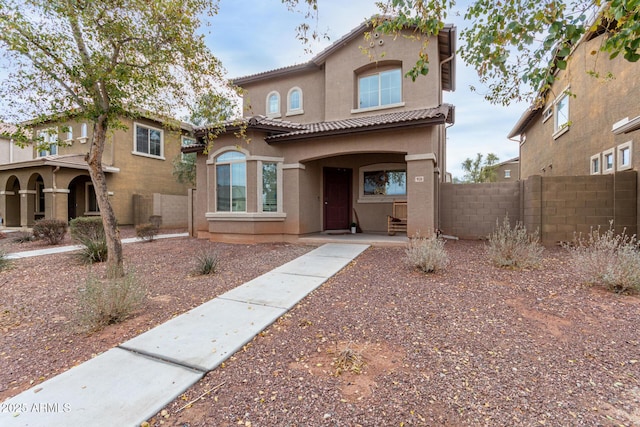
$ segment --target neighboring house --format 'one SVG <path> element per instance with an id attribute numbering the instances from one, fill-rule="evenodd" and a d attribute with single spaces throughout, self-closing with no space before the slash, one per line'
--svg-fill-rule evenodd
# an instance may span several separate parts
<path id="1" fill-rule="evenodd" d="M 372 33 L 369 41 L 364 34 L 372 28 L 365 22 L 306 63 L 278 69 L 233 80 L 246 92 L 243 99 L 246 115 L 241 126 L 228 125 L 207 149 L 207 136 L 212 129 L 197 129 L 198 144 L 184 148 L 182 152 L 197 152 L 197 191 L 194 212 L 196 234 L 216 240 L 289 241 L 308 233 L 348 231 L 351 221 L 357 221 L 364 232 L 385 232 L 394 201 L 406 200 L 408 204 L 408 234 L 429 233 L 438 227 L 438 189 L 445 176 L 446 125 L 454 123 L 454 107 L 443 103 L 443 90 L 453 91 L 455 82 L 455 27 L 447 26 L 428 44 L 429 74 L 414 81 L 404 75 L 415 65 L 422 42 L 403 36 L 395 37 Z M 237 139 L 237 130 L 244 130 L 247 140 Z M 413 30 L 405 30 L 405 35 L 411 36 Z"/>
<path id="2" fill-rule="evenodd" d="M 38 136 L 50 143 L 49 151 L 37 151 L 34 146 L 29 146 L 29 159 L 18 159 L 6 164 L 0 164 L 0 215 L 8 227 L 29 227 L 39 218 L 53 218 L 67 220 L 81 216 L 99 215 L 95 191 L 84 159 L 93 130 L 91 123 L 83 122 L 52 123 L 34 128 L 34 136 Z M 171 216 L 163 219 L 166 224 L 187 226 L 187 187 L 176 182 L 172 174 L 173 169 L 172 160 L 179 155 L 183 139 L 190 144 L 194 141 L 186 136 L 191 129 L 184 123 L 181 130 L 167 130 L 156 120 L 143 117 L 135 120 L 123 119 L 126 130 L 116 129 L 108 136 L 103 156 L 103 167 L 106 175 L 107 185 L 117 220 L 122 225 L 134 224 L 141 210 L 150 214 L 149 208 L 144 209 L 142 200 L 146 198 L 148 204 L 157 203 L 153 195 L 181 196 L 169 200 L 173 203 L 185 205 L 168 211 L 172 212 Z"/>
<path id="3" fill-rule="evenodd" d="M 496 172 L 496 182 L 506 182 L 517 181 L 520 179 L 519 172 L 519 158 L 518 157 L 499 163 L 493 166 Z"/>
<path id="4" fill-rule="evenodd" d="M 527 110 L 509 134 L 509 139 L 520 135 L 520 171 L 522 180 L 534 175 L 551 176 L 574 176 L 596 174 L 608 174 L 620 171 L 640 169 L 640 74 L 640 62 L 629 63 L 621 55 L 611 61 L 606 53 L 599 50 L 605 33 L 595 32 L 587 35 L 576 45 L 569 58 L 566 70 L 556 70 L 557 78 L 551 88 L 544 95 L 544 104 Z"/>
<path id="5" fill-rule="evenodd" d="M 30 147 L 23 148 L 16 145 L 12 139 L 8 135 L 14 133 L 17 128 L 13 125 L 4 123 L 0 123 L 0 164 L 5 164 L 30 159 L 33 157 L 33 153 Z"/>

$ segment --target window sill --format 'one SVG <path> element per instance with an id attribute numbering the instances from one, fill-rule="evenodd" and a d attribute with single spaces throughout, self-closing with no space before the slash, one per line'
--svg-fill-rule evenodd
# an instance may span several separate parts
<path id="1" fill-rule="evenodd" d="M 77 140 L 82 144 L 86 143 L 88 141 L 88 137 L 79 137 Z"/>
<path id="2" fill-rule="evenodd" d="M 280 112 L 276 113 L 267 113 L 266 116 L 267 117 L 272 119 L 277 118 L 281 118 L 282 116 Z"/>
<path id="3" fill-rule="evenodd" d="M 401 103 L 390 104 L 379 106 L 364 108 L 352 109 L 351 112 L 353 114 L 368 112 L 396 108 L 405 106 L 405 102 L 399 102 Z"/>
<path id="4" fill-rule="evenodd" d="M 145 153 L 138 152 L 136 151 L 132 151 L 132 154 L 137 156 L 149 158 L 159 160 L 166 160 L 164 156 L 160 156 L 152 155 Z"/>
<path id="5" fill-rule="evenodd" d="M 224 221 L 247 222 L 265 221 L 274 222 L 284 221 L 286 218 L 286 213 L 263 213 L 253 212 L 249 213 L 241 212 L 208 212 L 204 215 L 208 221 Z"/>
<path id="6" fill-rule="evenodd" d="M 555 132 L 554 132 L 552 136 L 554 140 L 558 138 L 564 134 L 568 131 L 570 127 L 569 126 L 565 126 L 563 127 Z"/>
<path id="7" fill-rule="evenodd" d="M 288 111 L 286 114 L 287 117 L 292 116 L 300 115 L 304 114 L 304 110 L 300 109 L 301 110 L 296 110 Z"/>
<path id="8" fill-rule="evenodd" d="M 359 204 L 376 203 L 392 203 L 395 201 L 406 201 L 406 195 L 399 195 L 397 196 L 389 196 L 377 197 L 373 196 L 369 197 L 359 197 L 356 202 Z"/>

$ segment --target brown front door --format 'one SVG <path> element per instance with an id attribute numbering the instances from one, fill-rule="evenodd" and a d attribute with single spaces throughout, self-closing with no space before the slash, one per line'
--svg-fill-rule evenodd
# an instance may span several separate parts
<path id="1" fill-rule="evenodd" d="M 350 222 L 352 170 L 343 168 L 324 168 L 324 230 L 345 230 L 349 228 Z"/>

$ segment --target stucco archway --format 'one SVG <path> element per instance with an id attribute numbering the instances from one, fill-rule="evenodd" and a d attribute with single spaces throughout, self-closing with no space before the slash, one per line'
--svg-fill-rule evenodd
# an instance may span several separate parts
<path id="1" fill-rule="evenodd" d="M 4 193 L 5 203 L 5 216 L 3 219 L 3 225 L 10 227 L 19 227 L 20 225 L 21 200 L 20 193 L 20 183 L 18 179 L 15 175 L 11 175 L 7 181 Z"/>

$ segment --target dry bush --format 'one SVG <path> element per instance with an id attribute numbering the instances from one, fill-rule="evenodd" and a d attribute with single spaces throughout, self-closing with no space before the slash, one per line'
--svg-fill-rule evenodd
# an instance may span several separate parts
<path id="1" fill-rule="evenodd" d="M 365 365 L 361 352 L 353 349 L 348 344 L 345 348 L 338 352 L 336 357 L 334 359 L 332 364 L 335 368 L 335 375 L 338 376 L 346 372 L 351 372 L 356 374 L 360 374 Z"/>
<path id="2" fill-rule="evenodd" d="M 572 246 L 566 246 L 570 252 L 575 266 L 587 284 L 602 284 L 609 290 L 621 293 L 626 292 L 640 292 L 640 253 L 636 236 L 629 236 L 624 233 L 615 234 L 612 222 L 609 229 L 602 233 L 600 227 L 591 230 L 586 239 L 579 235 L 575 238 Z"/>
<path id="3" fill-rule="evenodd" d="M 135 276 L 132 272 L 128 272 L 123 278 L 101 280 L 93 274 L 89 275 L 84 287 L 79 290 L 77 317 L 80 324 L 89 331 L 97 331 L 109 325 L 122 322 L 133 314 L 142 305 L 146 298 L 146 290 L 144 286 Z"/>
<path id="4" fill-rule="evenodd" d="M 444 248 L 445 241 L 440 239 L 435 233 L 429 237 L 421 237 L 418 233 L 410 239 L 406 252 L 408 263 L 418 268 L 426 273 L 434 272 L 445 268 L 449 262 L 447 254 Z"/>
<path id="5" fill-rule="evenodd" d="M 152 223 L 144 223 L 136 226 L 136 233 L 137 237 L 143 240 L 148 242 L 152 241 L 159 232 L 159 227 Z"/>
<path id="6" fill-rule="evenodd" d="M 542 260 L 542 255 L 544 248 L 540 245 L 539 240 L 538 232 L 529 233 L 521 222 L 517 222 L 512 228 L 507 214 L 501 224 L 496 219 L 496 230 L 490 235 L 487 250 L 490 259 L 494 265 L 504 268 L 531 268 L 539 266 Z"/>
<path id="7" fill-rule="evenodd" d="M 90 264 L 97 262 L 103 262 L 107 260 L 108 256 L 108 251 L 103 223 L 101 217 L 79 217 L 70 221 L 70 233 L 73 240 L 84 246 L 78 254 L 78 256 L 83 263 Z"/>
<path id="8" fill-rule="evenodd" d="M 66 221 L 54 219 L 42 219 L 35 222 L 32 231 L 34 238 L 40 240 L 45 240 L 48 244 L 53 245 L 61 243 L 68 229 L 68 225 Z"/>

